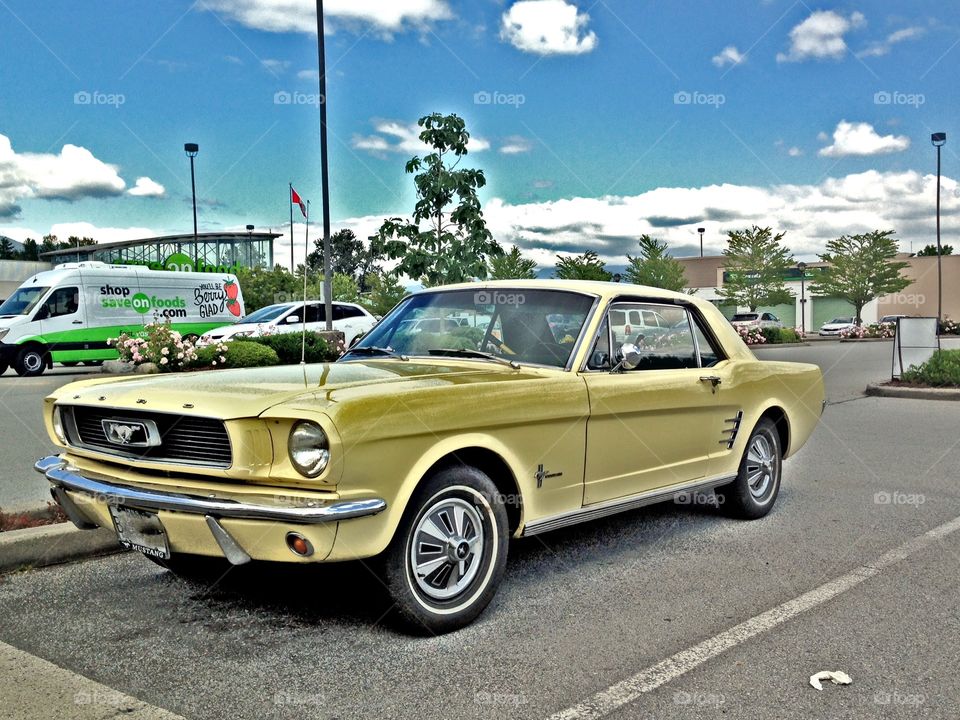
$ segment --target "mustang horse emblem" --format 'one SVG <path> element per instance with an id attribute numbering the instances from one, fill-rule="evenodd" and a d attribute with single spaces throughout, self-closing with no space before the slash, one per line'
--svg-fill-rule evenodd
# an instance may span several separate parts
<path id="1" fill-rule="evenodd" d="M 136 431 L 143 429 L 142 426 L 126 425 L 112 423 L 108 425 L 108 440 L 115 443 L 126 445 L 130 443 Z"/>

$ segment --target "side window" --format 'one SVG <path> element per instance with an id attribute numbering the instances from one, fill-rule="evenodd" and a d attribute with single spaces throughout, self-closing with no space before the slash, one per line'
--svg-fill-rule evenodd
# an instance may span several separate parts
<path id="1" fill-rule="evenodd" d="M 698 322 L 694 318 L 693 322 L 698 346 L 700 354 L 701 366 L 705 368 L 712 367 L 725 358 L 703 330 Z"/>
<path id="2" fill-rule="evenodd" d="M 659 322 L 658 324 L 657 317 L 658 317 L 656 313 L 648 310 L 643 312 L 643 317 L 644 325 L 651 327 L 659 327 Z"/>
<path id="3" fill-rule="evenodd" d="M 45 303 L 47 310 L 47 317 L 51 318 L 70 315 L 77 312 L 79 305 L 79 291 L 77 287 L 68 287 L 56 289 Z"/>
<path id="4" fill-rule="evenodd" d="M 306 323 L 316 323 L 323 322 L 325 318 L 325 308 L 320 304 L 306 305 Z"/>
<path id="5" fill-rule="evenodd" d="M 619 360 L 618 353 L 621 345 L 627 342 L 638 347 L 641 361 L 634 371 L 698 368 L 696 348 L 687 309 L 675 306 L 623 303 L 609 311 L 605 326 L 609 324 L 613 347 L 610 349 L 606 334 L 599 339 L 588 364 L 589 369 L 609 368 Z M 611 363 L 603 367 L 598 361 L 605 352 Z M 633 317 L 643 320 L 642 324 L 630 324 L 625 321 Z"/>
<path id="6" fill-rule="evenodd" d="M 349 317 L 344 306 L 336 304 L 333 304 L 332 309 L 333 319 L 334 321 L 343 320 Z"/>
<path id="7" fill-rule="evenodd" d="M 612 311 L 604 321 L 601 327 L 599 335 L 587 363 L 587 369 L 592 370 L 608 370 L 612 367 L 609 337 L 610 318 L 612 320 L 616 311 Z M 621 318 L 624 313 L 620 313 Z"/>

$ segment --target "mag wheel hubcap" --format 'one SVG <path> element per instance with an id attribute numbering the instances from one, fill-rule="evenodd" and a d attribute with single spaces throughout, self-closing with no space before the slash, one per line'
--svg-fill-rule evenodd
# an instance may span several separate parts
<path id="1" fill-rule="evenodd" d="M 23 359 L 24 366 L 28 371 L 33 372 L 39 369 L 42 364 L 42 357 L 37 353 L 31 353 L 26 354 Z"/>
<path id="2" fill-rule="evenodd" d="M 756 500 L 764 500 L 773 486 L 779 470 L 779 459 L 776 455 L 773 442 L 764 434 L 758 434 L 752 439 L 748 450 L 746 468 L 747 483 L 751 494 Z"/>
<path id="3" fill-rule="evenodd" d="M 459 498 L 446 498 L 435 503 L 423 514 L 414 531 L 409 558 L 411 573 L 419 589 L 428 597 L 435 600 L 447 600 L 456 596 L 468 588 L 479 572 L 484 544 L 484 532 L 481 516 L 473 505 Z"/>

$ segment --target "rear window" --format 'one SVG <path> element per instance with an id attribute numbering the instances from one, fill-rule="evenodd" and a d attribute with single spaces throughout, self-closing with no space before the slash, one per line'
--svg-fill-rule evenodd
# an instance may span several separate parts
<path id="1" fill-rule="evenodd" d="M 744 313 L 740 314 L 733 315 L 732 321 L 752 321 L 758 319 L 758 314 L 754 313 Z"/>

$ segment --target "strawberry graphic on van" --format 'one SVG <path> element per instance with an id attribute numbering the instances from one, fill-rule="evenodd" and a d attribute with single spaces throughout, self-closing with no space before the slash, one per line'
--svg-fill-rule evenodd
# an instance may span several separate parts
<path id="1" fill-rule="evenodd" d="M 231 279 L 225 282 L 224 286 L 224 290 L 229 301 L 236 301 L 238 297 L 239 291 L 239 287 L 236 282 Z"/>
<path id="2" fill-rule="evenodd" d="M 226 306 L 227 310 L 233 315 L 238 318 L 240 317 L 241 313 L 241 306 L 239 302 L 235 300 L 228 300 Z"/>

